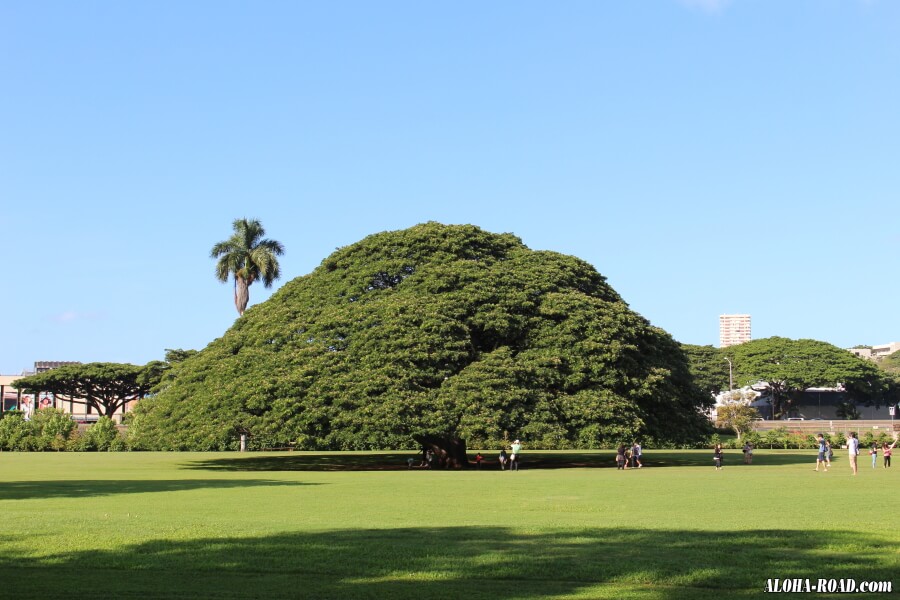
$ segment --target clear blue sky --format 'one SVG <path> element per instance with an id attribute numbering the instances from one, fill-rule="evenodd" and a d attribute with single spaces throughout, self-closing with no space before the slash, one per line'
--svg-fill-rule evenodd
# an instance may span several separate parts
<path id="1" fill-rule="evenodd" d="M 472 223 L 492 232 L 514 232 L 530 247 L 577 255 L 593 264 L 634 309 L 684 343 L 718 344 L 718 314 L 751 313 L 754 336 L 810 337 L 843 346 L 899 341 L 900 251 L 900 3 L 887 0 L 650 0 L 642 2 L 201 1 L 159 2 L 0 0 L 0 231 L 3 247 L 0 373 L 17 374 L 37 360 L 145 362 L 162 358 L 165 348 L 202 348 L 234 323 L 231 285 L 216 282 L 209 248 L 229 236 L 234 218 L 258 218 L 285 247 L 280 285 L 315 268 L 331 251 L 374 232 L 404 228 L 421 222 Z M 251 306 L 274 291 L 252 286 Z"/>

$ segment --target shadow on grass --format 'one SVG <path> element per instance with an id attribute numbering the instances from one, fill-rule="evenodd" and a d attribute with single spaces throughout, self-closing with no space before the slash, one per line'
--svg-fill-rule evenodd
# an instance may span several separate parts
<path id="1" fill-rule="evenodd" d="M 899 564 L 895 540 L 849 531 L 687 531 L 590 528 L 529 534 L 502 527 L 450 527 L 440 528 L 371 529 L 279 534 L 265 537 L 151 541 L 123 547 L 60 553 L 36 559 L 7 550 L 0 557 L 0 575 L 7 598 L 70 598 L 75 589 L 79 598 L 145 597 L 160 598 L 201 598 L 432 599 L 455 598 L 503 600 L 557 597 L 669 599 L 740 598 L 759 597 L 768 578 L 849 578 L 861 581 L 891 581 Z M 22 547 L 24 538 L 6 537 L 7 546 Z"/>
<path id="2" fill-rule="evenodd" d="M 255 455 L 251 453 L 225 458 L 214 458 L 186 463 L 183 467 L 191 469 L 235 471 L 375 471 L 408 470 L 407 459 L 412 458 L 419 460 L 422 455 L 411 452 L 391 454 L 369 454 L 352 452 L 344 453 L 327 453 L 323 454 L 300 452 L 292 452 L 284 454 L 274 454 Z"/>
<path id="3" fill-rule="evenodd" d="M 417 466 L 422 455 L 411 452 L 369 454 L 355 452 L 335 453 L 293 452 L 282 454 L 255 455 L 251 453 L 223 458 L 218 457 L 187 463 L 184 468 L 206 470 L 247 471 L 375 471 L 408 470 L 407 460 L 413 458 Z M 543 452 L 535 451 L 522 454 L 521 469 L 602 468 L 616 469 L 615 452 Z M 753 465 L 744 465 L 742 452 L 734 450 L 725 453 L 725 465 L 752 468 L 756 466 L 778 466 L 808 463 L 815 466 L 815 455 L 811 453 L 789 453 L 774 451 L 757 451 Z M 654 451 L 644 455 L 644 466 L 649 467 L 712 467 L 712 451 Z M 485 471 L 500 471 L 496 454 L 485 454 L 485 461 L 480 470 Z M 470 460 L 474 460 L 474 454 L 470 454 Z M 423 470 L 416 466 L 412 470 Z M 474 462 L 471 468 L 475 470 Z"/>
<path id="4" fill-rule="evenodd" d="M 183 491 L 207 488 L 217 489 L 249 487 L 256 486 L 285 486 L 320 485 L 316 483 L 290 482 L 260 479 L 252 480 L 185 479 L 181 480 L 90 480 L 22 481 L 5 482 L 0 485 L 0 500 L 43 498 L 78 498 L 125 494 Z"/>
<path id="5" fill-rule="evenodd" d="M 752 468 L 759 466 L 782 466 L 800 464 L 809 464 L 812 469 L 816 463 L 816 450 L 794 451 L 763 450 L 756 449 L 754 453 L 752 465 L 745 465 L 743 453 L 739 450 L 725 450 L 723 465 Z M 663 452 L 652 455 L 651 462 L 654 466 L 669 467 L 689 467 L 696 466 L 709 467 L 713 466 L 712 451 L 678 452 Z M 831 462 L 840 462 L 840 458 L 836 457 Z"/>

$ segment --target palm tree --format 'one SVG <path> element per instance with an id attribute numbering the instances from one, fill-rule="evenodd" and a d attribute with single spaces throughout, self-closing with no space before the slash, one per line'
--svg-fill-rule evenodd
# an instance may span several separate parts
<path id="1" fill-rule="evenodd" d="M 227 240 L 215 244 L 211 251 L 211 258 L 218 259 L 216 266 L 216 278 L 224 284 L 233 273 L 234 279 L 234 301 L 239 315 L 243 315 L 249 300 L 249 287 L 254 281 L 261 280 L 266 288 L 270 288 L 274 281 L 280 277 L 280 268 L 276 257 L 283 254 L 284 248 L 280 242 L 263 238 L 265 231 L 258 220 L 244 218 L 233 221 L 233 235 Z"/>

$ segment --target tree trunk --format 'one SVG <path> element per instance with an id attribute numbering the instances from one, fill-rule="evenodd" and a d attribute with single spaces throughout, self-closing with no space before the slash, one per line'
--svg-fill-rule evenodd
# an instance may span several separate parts
<path id="1" fill-rule="evenodd" d="M 243 316 L 249 301 L 249 284 L 244 278 L 236 275 L 235 277 L 234 290 L 234 297 L 235 305 L 239 315 Z"/>
<path id="2" fill-rule="evenodd" d="M 467 456 L 466 445 L 466 441 L 461 439 L 456 438 L 426 435 L 414 435 L 413 439 L 424 448 L 431 449 L 434 453 L 436 457 L 438 466 L 445 468 L 468 468 L 469 464 Z"/>

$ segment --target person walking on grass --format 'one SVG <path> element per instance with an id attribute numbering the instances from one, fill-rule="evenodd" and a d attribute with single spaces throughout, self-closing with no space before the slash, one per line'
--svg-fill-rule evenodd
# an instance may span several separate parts
<path id="1" fill-rule="evenodd" d="M 833 457 L 833 449 L 829 441 L 826 437 L 825 442 L 826 453 L 825 451 L 826 468 L 831 468 L 831 461 Z"/>
<path id="2" fill-rule="evenodd" d="M 639 442 L 635 441 L 632 448 L 632 458 L 634 462 L 633 466 L 636 468 L 640 468 L 643 466 L 641 461 L 642 457 L 642 448 Z"/>
<path id="3" fill-rule="evenodd" d="M 891 465 L 891 457 L 893 449 L 897 443 L 896 439 L 892 444 L 889 445 L 884 441 L 882 450 L 883 454 L 883 468 L 889 468 Z"/>
<path id="4" fill-rule="evenodd" d="M 722 446 L 719 442 L 715 445 L 713 458 L 715 465 L 717 471 L 722 469 L 723 465 L 723 453 Z"/>
<path id="5" fill-rule="evenodd" d="M 752 464 L 753 452 L 753 444 L 748 441 L 745 444 L 742 450 L 744 458 L 744 463 L 750 465 L 748 464 Z"/>
<path id="6" fill-rule="evenodd" d="M 856 433 L 851 433 L 848 442 L 848 452 L 850 465 L 853 475 L 856 477 L 858 470 L 859 441 Z"/>
<path id="7" fill-rule="evenodd" d="M 877 442 L 873 442 L 869 452 L 872 460 L 872 468 L 875 469 L 877 465 L 878 450 L 878 446 Z"/>
<path id="8" fill-rule="evenodd" d="M 823 467 L 824 472 L 827 472 L 828 468 L 827 463 L 827 442 L 822 433 L 819 433 L 816 438 L 818 446 L 818 451 L 815 471 L 819 472 L 819 465 Z"/>
<path id="9" fill-rule="evenodd" d="M 510 463 L 510 471 L 514 470 L 517 471 L 519 470 L 519 466 L 521 450 L 521 444 L 520 440 L 516 439 L 511 446 Z"/>

